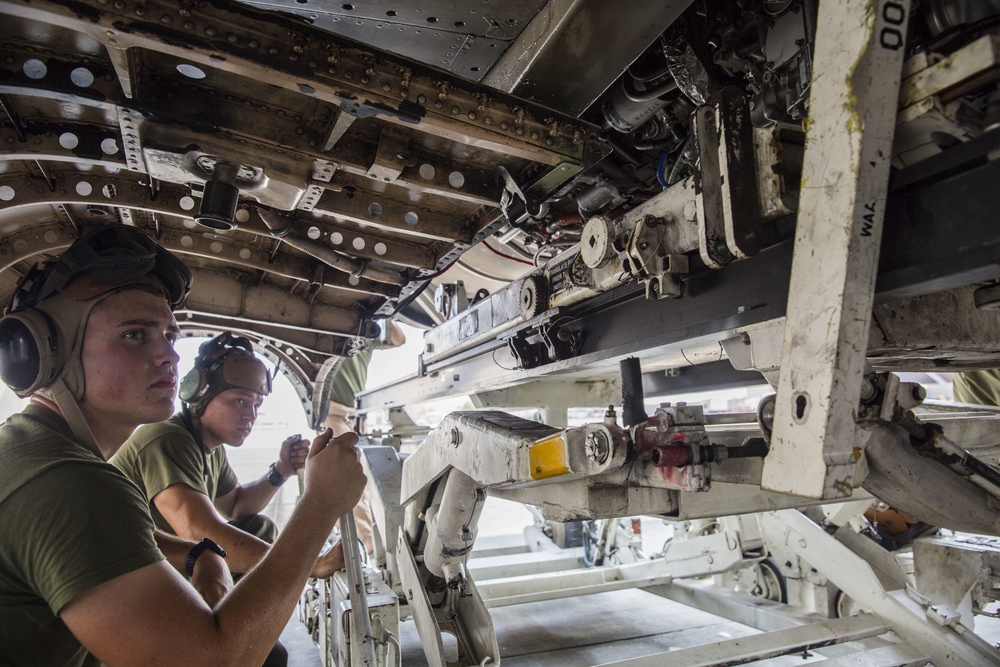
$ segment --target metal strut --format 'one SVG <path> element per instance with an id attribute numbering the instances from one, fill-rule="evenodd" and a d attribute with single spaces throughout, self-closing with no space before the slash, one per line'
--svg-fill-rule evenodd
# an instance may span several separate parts
<path id="1" fill-rule="evenodd" d="M 354 633 L 351 640 L 360 644 L 359 655 L 363 667 L 374 667 L 376 663 L 375 658 L 375 639 L 372 633 L 365 582 L 363 572 L 357 530 L 352 512 L 346 512 L 339 520 L 348 582 L 350 587 L 351 617 Z"/>
<path id="2" fill-rule="evenodd" d="M 810 114 L 807 128 L 801 191 L 780 367 L 771 451 L 764 463 L 762 485 L 765 489 L 815 498 L 833 499 L 851 496 L 859 453 L 855 439 L 855 410 L 860 397 L 878 261 L 909 9 L 909 0 L 827 0 L 825 0 L 819 5 L 810 107 L 821 112 Z"/>
<path id="3" fill-rule="evenodd" d="M 999 652 L 940 608 L 935 607 L 908 588 L 891 590 L 884 585 L 867 561 L 834 536 L 796 510 L 781 510 L 761 514 L 762 529 L 771 543 L 782 543 L 819 571 L 861 606 L 883 621 L 905 642 L 919 651 L 937 666 L 985 666 L 998 664 Z"/>

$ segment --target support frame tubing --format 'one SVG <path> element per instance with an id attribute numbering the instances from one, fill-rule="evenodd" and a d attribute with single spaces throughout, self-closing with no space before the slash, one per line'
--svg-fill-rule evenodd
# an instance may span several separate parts
<path id="1" fill-rule="evenodd" d="M 927 609 L 912 598 L 907 590 L 887 592 L 868 563 L 854 552 L 797 510 L 781 510 L 763 514 L 760 519 L 763 532 L 770 535 L 767 539 L 780 541 L 826 577 L 861 606 L 885 621 L 898 636 L 924 654 L 938 667 L 962 667 L 995 665 L 1000 663 L 1000 652 L 959 624 L 952 627 L 940 625 L 928 618 Z"/>

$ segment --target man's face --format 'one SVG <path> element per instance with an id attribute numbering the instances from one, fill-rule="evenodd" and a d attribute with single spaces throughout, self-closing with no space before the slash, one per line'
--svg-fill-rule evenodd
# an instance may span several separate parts
<path id="1" fill-rule="evenodd" d="M 200 418 L 203 438 L 206 445 L 210 446 L 224 443 L 236 447 L 241 446 L 249 435 L 256 420 L 258 411 L 263 401 L 263 395 L 244 389 L 233 388 L 225 390 L 210 400 Z"/>
<path id="2" fill-rule="evenodd" d="M 86 326 L 82 351 L 82 363 L 85 381 L 85 391 L 80 407 L 94 431 L 114 436 L 119 446 L 139 424 L 162 421 L 172 414 L 177 386 L 176 365 L 179 359 L 174 347 L 179 330 L 165 299 L 142 290 L 127 290 L 107 297 L 92 310 Z"/>

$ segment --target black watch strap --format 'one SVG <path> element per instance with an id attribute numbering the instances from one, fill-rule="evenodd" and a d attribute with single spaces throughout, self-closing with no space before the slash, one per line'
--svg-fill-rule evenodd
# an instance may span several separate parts
<path id="1" fill-rule="evenodd" d="M 185 569 L 188 578 L 192 577 L 195 564 L 200 555 L 207 550 L 211 551 L 224 558 L 227 556 L 227 552 L 220 546 L 208 537 L 204 538 L 190 550 L 186 558 Z"/>
<path id="2" fill-rule="evenodd" d="M 272 463 L 268 469 L 267 475 L 267 479 L 270 484 L 276 487 L 280 487 L 285 481 L 285 477 L 283 477 L 276 467 L 277 463 Z"/>

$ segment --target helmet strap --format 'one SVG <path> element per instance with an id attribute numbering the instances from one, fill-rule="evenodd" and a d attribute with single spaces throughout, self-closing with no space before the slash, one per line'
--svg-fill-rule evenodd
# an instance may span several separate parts
<path id="1" fill-rule="evenodd" d="M 103 460 L 105 459 L 88 424 L 77 402 L 61 376 L 47 387 L 38 392 L 55 402 L 74 435 L 80 444 Z"/>

